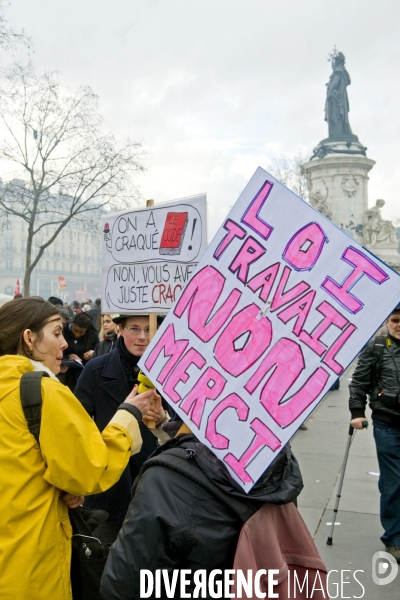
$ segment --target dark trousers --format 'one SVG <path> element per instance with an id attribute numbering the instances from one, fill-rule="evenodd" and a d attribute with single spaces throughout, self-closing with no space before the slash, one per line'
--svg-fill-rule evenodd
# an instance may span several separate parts
<path id="1" fill-rule="evenodd" d="M 378 420 L 373 420 L 374 437 L 376 445 L 378 462 L 380 470 L 379 484 L 379 490 L 381 495 L 380 504 L 380 513 L 381 523 L 384 529 L 384 533 L 380 540 L 387 546 L 400 545 L 400 429 Z"/>

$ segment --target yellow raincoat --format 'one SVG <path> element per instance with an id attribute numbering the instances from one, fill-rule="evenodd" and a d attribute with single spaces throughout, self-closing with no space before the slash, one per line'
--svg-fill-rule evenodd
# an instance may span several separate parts
<path id="1" fill-rule="evenodd" d="M 142 441 L 137 420 L 128 411 L 120 410 L 101 434 L 82 406 L 69 389 L 56 380 L 46 377 L 42 378 L 42 414 L 39 446 L 28 429 L 21 405 L 19 387 L 22 373 L 35 370 L 30 360 L 21 356 L 6 355 L 0 359 L 0 600 L 68 600 L 72 598 L 70 582 L 71 527 L 66 505 L 60 496 L 62 490 L 77 495 L 87 495 L 104 491 L 116 482 L 127 464 L 130 455 L 140 451 Z"/>

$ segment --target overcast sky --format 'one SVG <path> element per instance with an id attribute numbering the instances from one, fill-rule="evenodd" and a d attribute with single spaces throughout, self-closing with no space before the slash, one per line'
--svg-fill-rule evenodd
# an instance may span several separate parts
<path id="1" fill-rule="evenodd" d="M 204 192 L 208 195 L 210 237 L 214 232 L 258 166 L 267 168 L 271 159 L 302 152 L 308 158 L 316 144 L 329 134 L 324 115 L 326 87 L 331 71 L 327 58 L 334 45 L 345 54 L 352 83 L 348 89 L 351 128 L 368 149 L 367 156 L 377 162 L 370 174 L 369 199 L 372 205 L 378 197 L 385 199 L 384 217 L 400 219 L 398 196 L 400 178 L 398 165 L 400 145 L 399 109 L 400 81 L 398 70 L 400 55 L 399 17 L 400 3 L 394 0 L 203 0 L 13 0 L 6 10 L 7 19 L 17 28 L 24 27 L 33 38 L 35 50 L 33 61 L 38 70 L 60 70 L 63 83 L 70 86 L 90 85 L 100 98 L 107 129 L 126 134 L 143 143 L 148 171 L 138 182 L 144 198 L 154 198 L 156 203 Z"/>

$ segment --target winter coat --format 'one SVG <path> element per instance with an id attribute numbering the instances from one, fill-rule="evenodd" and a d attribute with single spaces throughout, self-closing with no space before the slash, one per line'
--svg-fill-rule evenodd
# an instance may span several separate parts
<path id="1" fill-rule="evenodd" d="M 400 342 L 389 335 L 390 345 L 386 343 L 382 355 L 378 358 L 374 352 L 374 340 L 369 343 L 360 354 L 357 365 L 349 385 L 350 394 L 349 407 L 353 418 L 364 417 L 367 400 L 367 395 L 369 395 L 372 417 L 396 426 L 400 428 L 400 403 L 394 399 L 400 392 Z M 388 406 L 388 400 L 384 392 L 391 394 L 390 406 Z M 384 393 L 379 396 L 380 392 Z"/>
<path id="2" fill-rule="evenodd" d="M 102 355 L 106 354 L 111 351 L 114 347 L 117 340 L 117 333 L 112 333 L 110 334 L 106 334 L 103 339 L 96 345 L 92 359 Z"/>
<path id="3" fill-rule="evenodd" d="M 118 351 L 114 349 L 109 353 L 89 361 L 79 378 L 74 392 L 88 413 L 93 419 L 100 431 L 104 428 L 114 413 L 132 390 L 126 379 Z M 132 498 L 131 489 L 134 479 L 138 474 L 143 463 L 157 448 L 157 439 L 143 423 L 140 423 L 140 430 L 143 442 L 141 451 L 130 459 L 128 466 L 118 482 L 102 496 L 94 496 L 88 499 L 86 504 L 91 508 L 98 508 L 106 510 L 109 514 L 109 519 L 122 525 L 127 509 Z"/>
<path id="4" fill-rule="evenodd" d="M 301 475 L 296 461 L 287 445 L 247 495 L 231 477 L 223 463 L 191 434 L 181 435 L 166 443 L 143 465 L 141 474 L 134 486 L 134 495 L 122 528 L 108 558 L 101 584 L 102 599 L 107 600 L 135 600 L 140 598 L 140 569 L 148 569 L 153 573 L 158 569 L 168 569 L 172 578 L 172 569 L 208 570 L 232 568 L 237 541 L 243 524 L 266 502 L 283 503 L 293 501 L 302 489 Z M 180 598 L 178 586 L 175 597 Z"/>
<path id="5" fill-rule="evenodd" d="M 27 426 L 20 399 L 20 380 L 23 373 L 34 370 L 32 362 L 26 357 L 6 355 L 0 357 L 0 434 L 1 494 L 2 508 L 0 515 L 0 600 L 71 600 L 70 571 L 71 539 L 72 531 L 66 504 L 61 497 L 62 490 L 78 496 L 101 492 L 115 483 L 128 462 L 131 453 L 140 450 L 141 441 L 137 419 L 124 409 L 119 411 L 101 434 L 74 395 L 55 378 L 44 377 L 41 384 L 42 396 L 42 410 L 39 446 Z M 40 365 L 39 370 L 47 370 Z"/>
<path id="6" fill-rule="evenodd" d="M 63 335 L 68 345 L 68 346 L 63 353 L 64 358 L 68 358 L 72 354 L 76 354 L 81 359 L 83 364 L 88 363 L 83 357 L 88 350 L 94 350 L 99 341 L 99 337 L 97 331 L 93 330 L 90 331 L 90 337 L 88 341 L 85 336 L 78 338 L 74 338 L 72 331 L 72 323 L 63 326 Z M 69 387 L 71 391 L 75 393 L 75 387 L 81 372 L 81 367 L 73 368 L 69 367 L 67 371 L 59 377 L 60 381 Z"/>

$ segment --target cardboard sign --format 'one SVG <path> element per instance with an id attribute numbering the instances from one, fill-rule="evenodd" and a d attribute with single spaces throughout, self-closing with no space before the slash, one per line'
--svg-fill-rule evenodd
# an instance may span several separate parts
<path id="1" fill-rule="evenodd" d="M 223 461 L 236 481 L 248 491 L 376 330 L 400 299 L 400 276 L 309 205 L 259 167 L 210 245 L 187 286 L 163 323 L 139 364 L 143 370 L 197 437 Z"/>
<path id="2" fill-rule="evenodd" d="M 128 212 L 123 212 L 105 216 L 102 220 L 103 236 L 103 265 L 102 306 L 114 312 L 127 313 L 148 313 L 152 311 L 162 314 L 167 312 L 179 296 L 184 286 L 190 278 L 198 261 L 206 247 L 206 195 L 201 195 L 169 203 Z"/>

